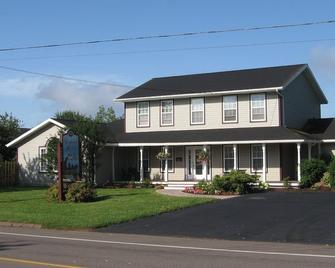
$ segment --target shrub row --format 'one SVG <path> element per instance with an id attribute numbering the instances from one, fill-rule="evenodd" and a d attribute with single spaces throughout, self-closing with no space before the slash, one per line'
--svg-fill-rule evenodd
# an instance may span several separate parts
<path id="1" fill-rule="evenodd" d="M 234 194 L 245 194 L 250 192 L 255 189 L 255 184 L 259 183 L 257 176 L 248 174 L 244 171 L 233 170 L 229 174 L 222 176 L 216 175 L 211 182 L 205 181 L 201 181 L 191 189 L 185 189 L 185 192 L 192 192 L 198 194 L 221 194 L 225 193 Z M 263 188 L 267 188 L 264 184 Z"/>
<path id="2" fill-rule="evenodd" d="M 92 184 L 83 182 L 73 182 L 75 183 L 68 184 L 64 184 L 64 190 L 65 200 L 71 202 L 87 202 L 94 201 L 97 195 L 96 190 Z M 55 184 L 48 189 L 47 196 L 48 201 L 57 201 L 58 199 L 58 186 L 59 185 Z"/>

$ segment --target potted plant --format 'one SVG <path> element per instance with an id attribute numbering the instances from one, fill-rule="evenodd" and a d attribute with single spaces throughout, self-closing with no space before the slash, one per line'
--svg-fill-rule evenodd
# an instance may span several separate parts
<path id="1" fill-rule="evenodd" d="M 160 152 L 156 155 L 156 157 L 157 159 L 163 161 L 161 160 L 165 160 L 169 158 L 170 157 L 170 153 L 166 153 L 162 151 Z"/>
<path id="2" fill-rule="evenodd" d="M 207 151 L 203 150 L 199 152 L 198 152 L 196 156 L 198 161 L 200 161 L 204 162 L 208 161 L 209 157 L 209 153 Z"/>

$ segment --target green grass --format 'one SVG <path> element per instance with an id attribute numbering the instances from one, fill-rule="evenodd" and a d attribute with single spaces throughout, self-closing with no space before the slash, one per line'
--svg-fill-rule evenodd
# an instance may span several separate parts
<path id="1" fill-rule="evenodd" d="M 98 189 L 98 200 L 90 203 L 60 203 L 48 202 L 46 199 L 46 188 L 13 188 L 11 189 L 0 190 L 0 221 L 39 224 L 46 228 L 67 228 L 71 229 L 80 228 L 96 228 L 127 221 L 134 220 L 138 218 L 154 215 L 213 201 L 207 198 L 176 197 L 166 196 L 156 193 L 154 189 Z"/>

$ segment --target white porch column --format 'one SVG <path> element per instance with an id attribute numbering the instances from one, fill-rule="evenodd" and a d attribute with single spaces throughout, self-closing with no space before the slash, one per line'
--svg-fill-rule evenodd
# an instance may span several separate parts
<path id="1" fill-rule="evenodd" d="M 144 176 L 143 161 L 143 146 L 141 146 L 140 149 L 140 181 L 143 181 Z"/>
<path id="2" fill-rule="evenodd" d="M 298 180 L 300 183 L 301 177 L 301 171 L 300 167 L 301 159 L 301 144 L 299 143 L 297 143 L 297 172 Z"/>
<path id="3" fill-rule="evenodd" d="M 311 151 L 312 147 L 311 143 L 308 143 L 308 160 L 311 160 L 312 156 L 312 155 Z"/>
<path id="4" fill-rule="evenodd" d="M 203 171 L 205 175 L 204 176 L 205 180 L 207 181 L 208 178 L 207 173 L 208 173 L 207 170 L 208 161 L 205 161 L 203 162 L 204 166 Z M 204 152 L 207 152 L 207 146 L 204 145 L 203 148 Z"/>
<path id="5" fill-rule="evenodd" d="M 238 169 L 237 160 L 237 146 L 235 143 L 233 146 L 234 161 L 234 170 L 237 170 Z"/>
<path id="6" fill-rule="evenodd" d="M 262 178 L 265 183 L 266 179 L 266 144 L 263 143 L 262 146 L 263 162 Z"/>
<path id="7" fill-rule="evenodd" d="M 168 180 L 168 161 L 169 160 L 165 159 L 165 164 L 164 177 L 164 181 L 167 182 Z M 168 147 L 166 147 L 168 146 L 164 147 L 164 150 L 165 154 L 168 154 Z"/>

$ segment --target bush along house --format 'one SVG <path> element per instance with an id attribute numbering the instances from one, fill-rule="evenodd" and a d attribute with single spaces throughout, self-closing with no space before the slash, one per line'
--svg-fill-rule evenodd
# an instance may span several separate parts
<path id="1" fill-rule="evenodd" d="M 224 174 L 232 170 L 244 170 L 248 173 L 257 175 L 271 186 L 282 186 L 284 178 L 289 177 L 297 186 L 301 177 L 300 164 L 303 159 L 318 158 L 335 153 L 335 122 L 333 118 L 321 118 L 321 104 L 327 104 L 326 98 L 307 64 L 294 65 L 187 75 L 157 78 L 152 79 L 114 100 L 124 103 L 124 119 L 102 126 L 106 142 L 105 146 L 98 156 L 96 182 L 100 184 L 118 180 L 132 180 L 149 178 L 155 181 L 160 181 L 171 189 L 182 188 L 196 183 L 200 180 L 211 180 L 215 175 Z M 23 182 L 45 184 L 49 180 L 43 176 L 43 162 L 38 160 L 45 150 L 48 139 L 68 123 L 49 119 L 7 144 L 18 148 L 18 161 L 21 167 L 21 178 Z"/>

